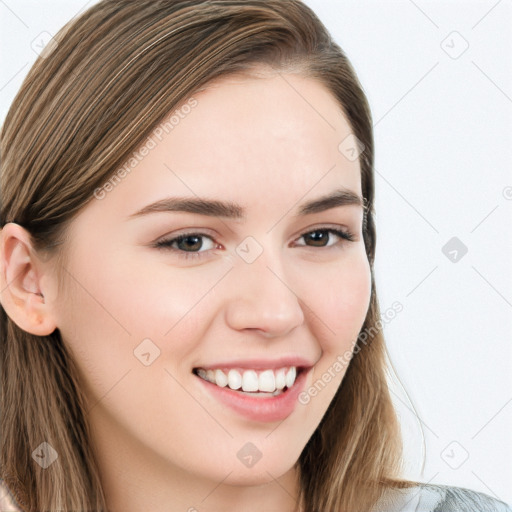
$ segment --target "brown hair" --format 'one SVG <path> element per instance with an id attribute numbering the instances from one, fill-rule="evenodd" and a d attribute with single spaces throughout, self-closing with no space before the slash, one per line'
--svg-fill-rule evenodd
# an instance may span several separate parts
<path id="1" fill-rule="evenodd" d="M 298 0 L 102 0 L 59 31 L 56 40 L 34 64 L 10 108 L 1 133 L 1 226 L 14 221 L 29 231 L 36 250 L 61 259 L 59 247 L 74 216 L 93 198 L 94 190 L 103 185 L 169 112 L 213 80 L 235 73 L 251 74 L 259 63 L 280 72 L 295 72 L 322 82 L 336 98 L 364 149 L 360 157 L 362 191 L 367 207 L 363 233 L 372 276 L 371 302 L 362 330 L 376 332 L 366 343 L 359 343 L 341 385 L 322 420 L 298 459 L 300 482 L 300 500 L 306 512 L 369 511 L 387 485 L 407 485 L 398 481 L 401 456 L 400 431 L 386 382 L 386 352 L 381 330 L 376 327 L 380 317 L 373 272 L 375 250 L 373 147 L 372 119 L 365 94 L 348 59 L 310 8 Z M 75 365 L 57 329 L 49 336 L 35 336 L 20 329 L 1 308 L 1 419 L 0 474 L 25 510 L 104 511 L 106 504 L 91 441 L 82 391 Z M 31 453 L 44 439 L 59 453 L 57 461 L 44 471 L 31 460 Z"/>

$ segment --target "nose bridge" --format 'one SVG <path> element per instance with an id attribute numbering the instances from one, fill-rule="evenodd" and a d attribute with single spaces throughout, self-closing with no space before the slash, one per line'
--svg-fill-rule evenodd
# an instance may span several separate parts
<path id="1" fill-rule="evenodd" d="M 227 309 L 227 320 L 231 327 L 237 329 L 249 328 L 262 330 L 268 335 L 281 335 L 303 323 L 304 317 L 301 305 L 292 284 L 287 279 L 282 258 L 282 250 L 271 250 L 269 246 L 264 247 L 253 239 L 248 238 L 237 247 L 238 256 L 232 275 L 234 286 L 231 292 Z M 272 237 L 267 237 L 268 242 Z"/>

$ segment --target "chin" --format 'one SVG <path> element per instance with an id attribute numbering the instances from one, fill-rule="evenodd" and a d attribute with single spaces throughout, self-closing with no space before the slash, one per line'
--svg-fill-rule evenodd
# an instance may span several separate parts
<path id="1" fill-rule="evenodd" d="M 225 479 L 223 483 L 233 486 L 255 486 L 269 484 L 280 478 L 284 474 L 291 469 L 292 469 L 293 465 L 284 467 L 281 465 L 277 466 L 262 466 L 256 470 L 256 466 L 252 468 L 238 468 L 232 471 L 228 478 Z"/>

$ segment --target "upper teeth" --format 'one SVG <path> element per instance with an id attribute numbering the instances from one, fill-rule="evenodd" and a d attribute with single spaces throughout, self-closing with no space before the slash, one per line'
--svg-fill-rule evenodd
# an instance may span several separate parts
<path id="1" fill-rule="evenodd" d="M 235 369 L 231 369 L 226 372 L 220 369 L 211 369 L 207 370 L 199 368 L 196 373 L 202 378 L 221 387 L 227 386 L 231 389 L 236 390 L 241 389 L 247 392 L 255 392 L 259 391 L 266 392 L 273 392 L 277 390 L 282 390 L 285 386 L 289 388 L 294 384 L 297 371 L 296 367 L 291 367 L 287 368 L 282 368 L 276 371 L 270 369 L 262 371 L 258 374 L 256 370 L 246 370 L 242 372 Z"/>

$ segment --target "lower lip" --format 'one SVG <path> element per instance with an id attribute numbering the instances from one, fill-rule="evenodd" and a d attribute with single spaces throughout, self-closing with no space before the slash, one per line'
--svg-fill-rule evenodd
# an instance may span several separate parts
<path id="1" fill-rule="evenodd" d="M 197 376 L 196 377 L 219 401 L 226 405 L 239 414 L 253 421 L 260 422 L 270 422 L 281 421 L 287 418 L 294 410 L 298 402 L 298 397 L 304 387 L 307 376 L 310 370 L 302 370 L 297 377 L 293 386 L 277 396 L 261 397 L 255 397 L 232 390 L 228 387 L 220 387 Z"/>

